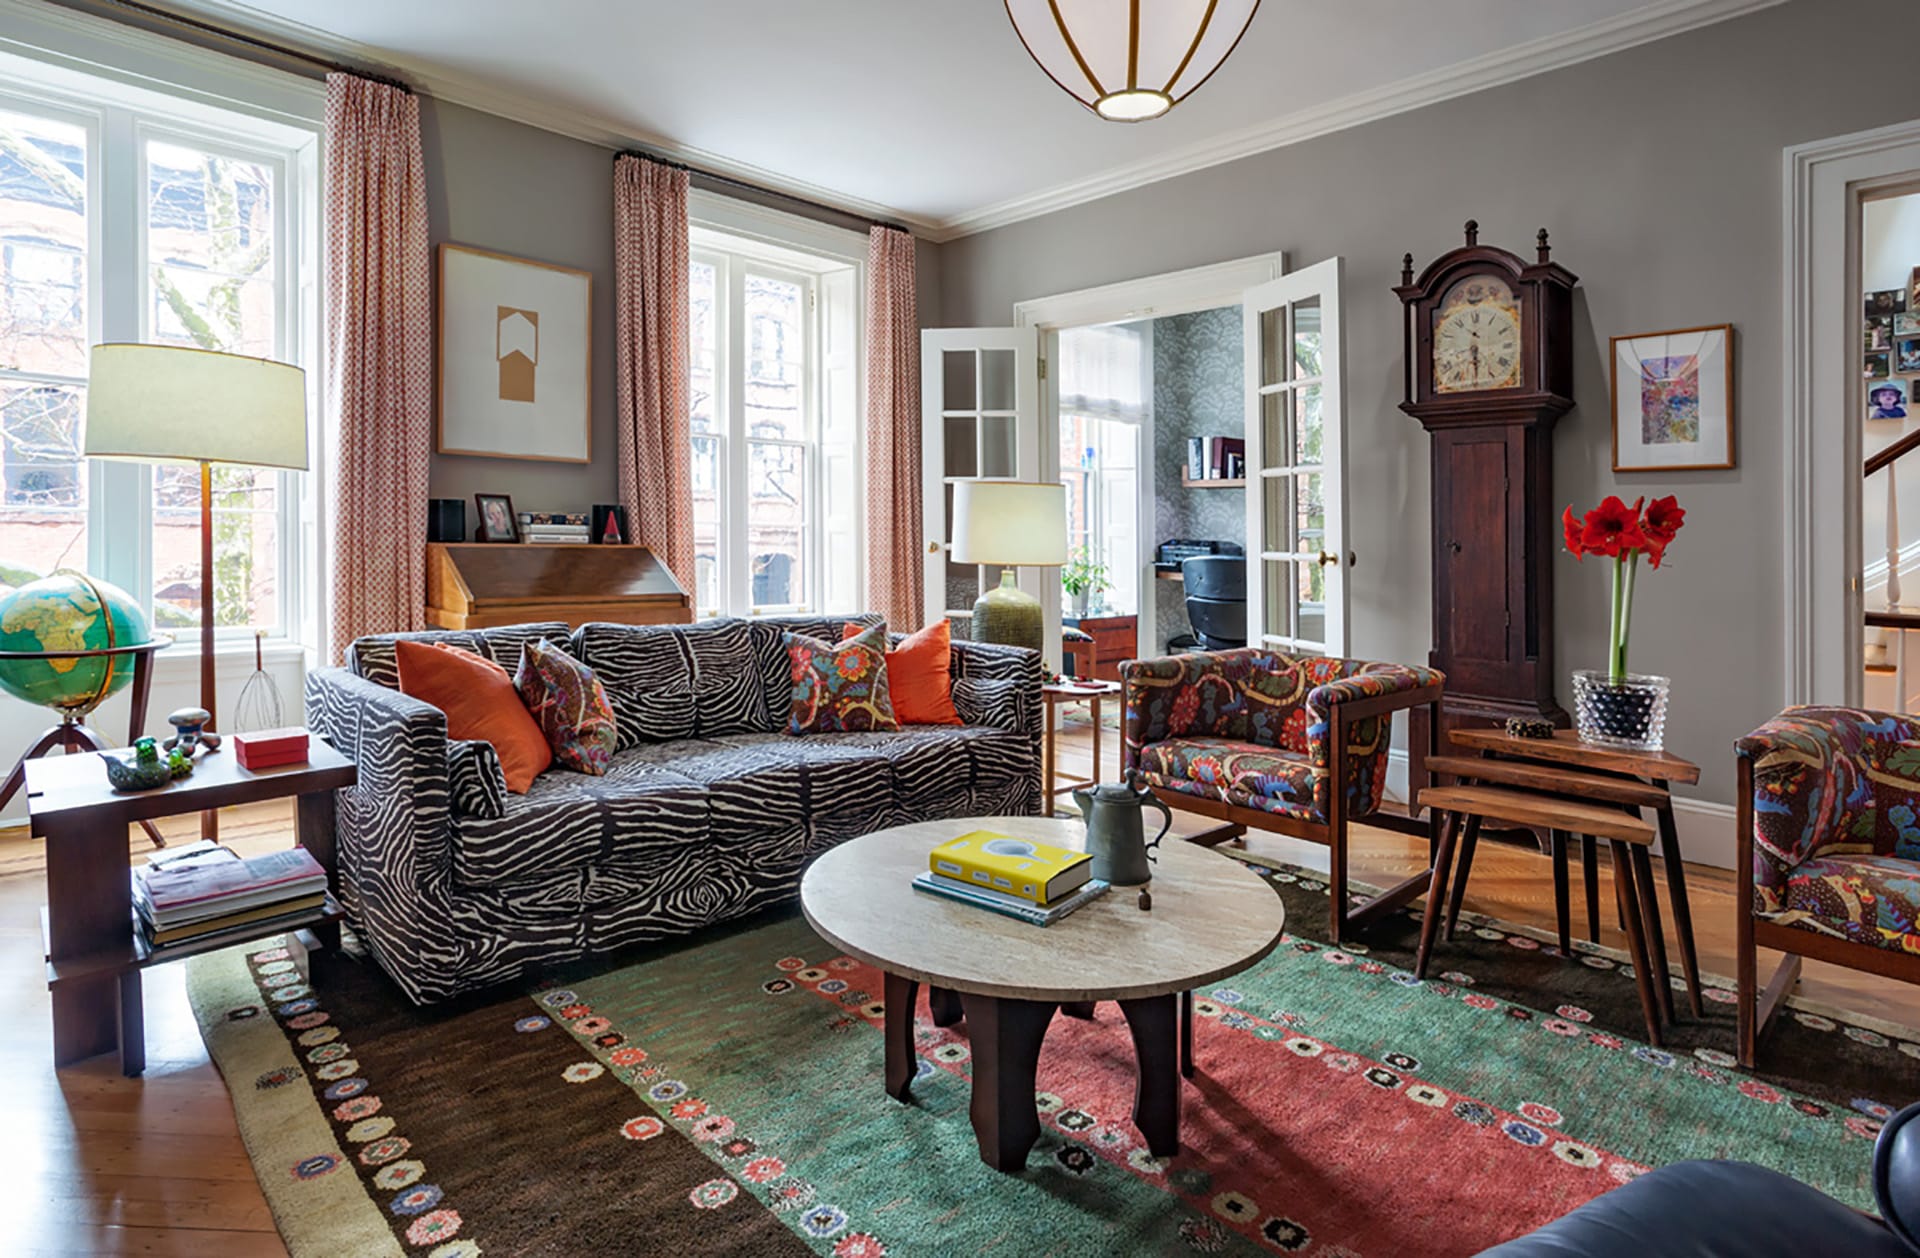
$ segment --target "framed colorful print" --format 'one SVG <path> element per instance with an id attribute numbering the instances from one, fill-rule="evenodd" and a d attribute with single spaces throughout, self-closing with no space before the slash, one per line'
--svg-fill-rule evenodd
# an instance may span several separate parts
<path id="1" fill-rule="evenodd" d="M 442 244 L 439 249 L 438 446 L 439 453 L 583 463 L 591 460 L 591 401 L 592 279 L 590 273 L 458 245 Z"/>
<path id="2" fill-rule="evenodd" d="M 1731 324 L 1610 338 L 1613 466 L 1615 472 L 1722 469 L 1735 466 Z"/>
<path id="3" fill-rule="evenodd" d="M 1891 355 L 1889 351 L 1868 352 L 1864 356 L 1863 368 L 1865 377 L 1869 379 L 1887 378 L 1891 372 Z"/>

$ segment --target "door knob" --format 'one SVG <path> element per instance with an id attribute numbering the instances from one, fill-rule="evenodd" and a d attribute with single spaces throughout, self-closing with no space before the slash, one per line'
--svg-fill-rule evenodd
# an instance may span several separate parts
<path id="1" fill-rule="evenodd" d="M 936 540 L 928 544 L 928 554 L 937 554 L 941 549 L 942 544 Z"/>
<path id="2" fill-rule="evenodd" d="M 1317 563 L 1322 567 L 1331 565 L 1336 567 L 1341 562 L 1338 556 L 1322 550 L 1318 556 Z"/>

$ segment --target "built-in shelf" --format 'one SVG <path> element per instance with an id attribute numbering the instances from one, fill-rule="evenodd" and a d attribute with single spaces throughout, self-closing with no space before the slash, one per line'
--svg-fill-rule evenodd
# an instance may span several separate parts
<path id="1" fill-rule="evenodd" d="M 1183 476 L 1182 483 L 1185 488 L 1244 488 L 1246 483 L 1243 478 L 1229 479 L 1205 479 L 1197 480 L 1189 478 Z"/>

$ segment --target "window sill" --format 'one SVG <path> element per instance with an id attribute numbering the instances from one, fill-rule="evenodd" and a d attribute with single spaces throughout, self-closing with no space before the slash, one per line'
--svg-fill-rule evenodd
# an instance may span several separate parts
<path id="1" fill-rule="evenodd" d="M 198 631 L 182 630 L 175 633 L 175 643 L 155 655 L 156 677 L 178 677 L 197 672 L 201 655 L 201 645 Z M 269 639 L 261 647 L 261 662 L 270 670 L 299 661 L 304 668 L 308 663 L 309 650 L 302 645 L 287 639 Z M 224 672 L 242 662 L 250 673 L 255 654 L 254 643 L 250 638 L 217 641 L 214 653 L 216 668 Z"/>

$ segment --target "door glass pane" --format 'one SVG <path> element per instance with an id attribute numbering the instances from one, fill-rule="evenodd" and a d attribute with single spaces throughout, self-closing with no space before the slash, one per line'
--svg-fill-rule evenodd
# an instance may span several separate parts
<path id="1" fill-rule="evenodd" d="M 1314 642 L 1324 642 L 1326 635 L 1325 612 L 1326 588 L 1326 568 L 1313 559 L 1304 559 L 1297 564 L 1296 587 L 1298 600 L 1296 610 L 1296 636 Z"/>
<path id="2" fill-rule="evenodd" d="M 804 355 L 803 292 L 800 283 L 749 273 L 744 276 L 743 297 L 748 356 L 744 380 L 744 421 L 748 437 L 802 441 L 807 438 L 801 367 Z"/>
<path id="3" fill-rule="evenodd" d="M 1016 420 L 1011 417 L 988 416 L 981 419 L 981 433 L 980 476 L 990 478 L 1010 478 L 1016 474 Z"/>
<path id="4" fill-rule="evenodd" d="M 947 411 L 969 411 L 978 409 L 976 402 L 976 353 L 971 350 L 945 350 L 943 354 L 943 375 L 942 408 Z"/>
<path id="5" fill-rule="evenodd" d="M 1262 361 L 1261 383 L 1268 386 L 1286 381 L 1285 324 L 1286 313 L 1284 307 L 1260 312 L 1260 349 Z"/>
<path id="6" fill-rule="evenodd" d="M 978 565 L 958 563 L 952 559 L 950 553 L 945 562 L 945 597 L 948 610 L 952 613 L 970 616 L 972 607 L 981 592 L 979 569 Z"/>
<path id="7" fill-rule="evenodd" d="M 970 416 L 949 416 L 944 419 L 945 429 L 944 452 L 945 456 L 944 475 L 951 477 L 971 478 L 978 476 L 977 428 L 980 421 Z"/>
<path id="8" fill-rule="evenodd" d="M 1290 551 L 1295 548 L 1291 526 L 1292 522 L 1291 497 L 1294 481 L 1289 476 L 1273 476 L 1262 479 L 1264 498 L 1264 530 L 1263 549 L 1272 552 Z"/>
<path id="9" fill-rule="evenodd" d="M 1322 354 L 1322 326 L 1320 298 L 1315 296 L 1297 303 L 1292 307 L 1293 319 L 1292 355 L 1295 379 L 1320 377 L 1323 373 Z"/>
<path id="10" fill-rule="evenodd" d="M 981 410 L 1010 411 L 1015 409 L 1016 352 L 1012 350 L 986 350 L 981 352 Z"/>
<path id="11" fill-rule="evenodd" d="M 159 343 L 271 358 L 278 355 L 274 171 L 271 166 L 157 140 L 146 142 L 145 229 L 148 338 Z M 223 465 L 214 469 L 214 605 L 217 626 L 277 629 L 278 472 Z M 177 628 L 200 623 L 200 477 L 196 467 L 157 467 L 153 474 L 153 594 L 155 624 Z"/>
<path id="12" fill-rule="evenodd" d="M 1323 462 L 1322 386 L 1318 384 L 1303 385 L 1295 392 L 1295 445 L 1294 458 L 1298 465 L 1317 466 Z"/>
<path id="13" fill-rule="evenodd" d="M 1318 554 L 1322 547 L 1325 525 L 1324 478 L 1322 473 L 1303 473 L 1296 478 L 1296 493 L 1295 514 L 1297 549 L 1303 553 Z"/>
<path id="14" fill-rule="evenodd" d="M 1264 570 L 1265 633 L 1280 636 L 1292 636 L 1294 632 L 1294 563 L 1283 560 L 1267 560 L 1263 562 Z"/>
<path id="15" fill-rule="evenodd" d="M 801 539 L 807 515 L 805 497 L 805 450 L 803 446 L 749 441 L 747 510 L 749 599 L 754 607 L 796 606 L 805 602 L 804 550 Z"/>
<path id="16" fill-rule="evenodd" d="M 1289 412 L 1291 393 L 1285 390 L 1262 395 L 1260 402 L 1263 430 L 1262 453 L 1265 467 L 1272 468 L 1290 466 L 1291 439 L 1289 429 Z"/>

